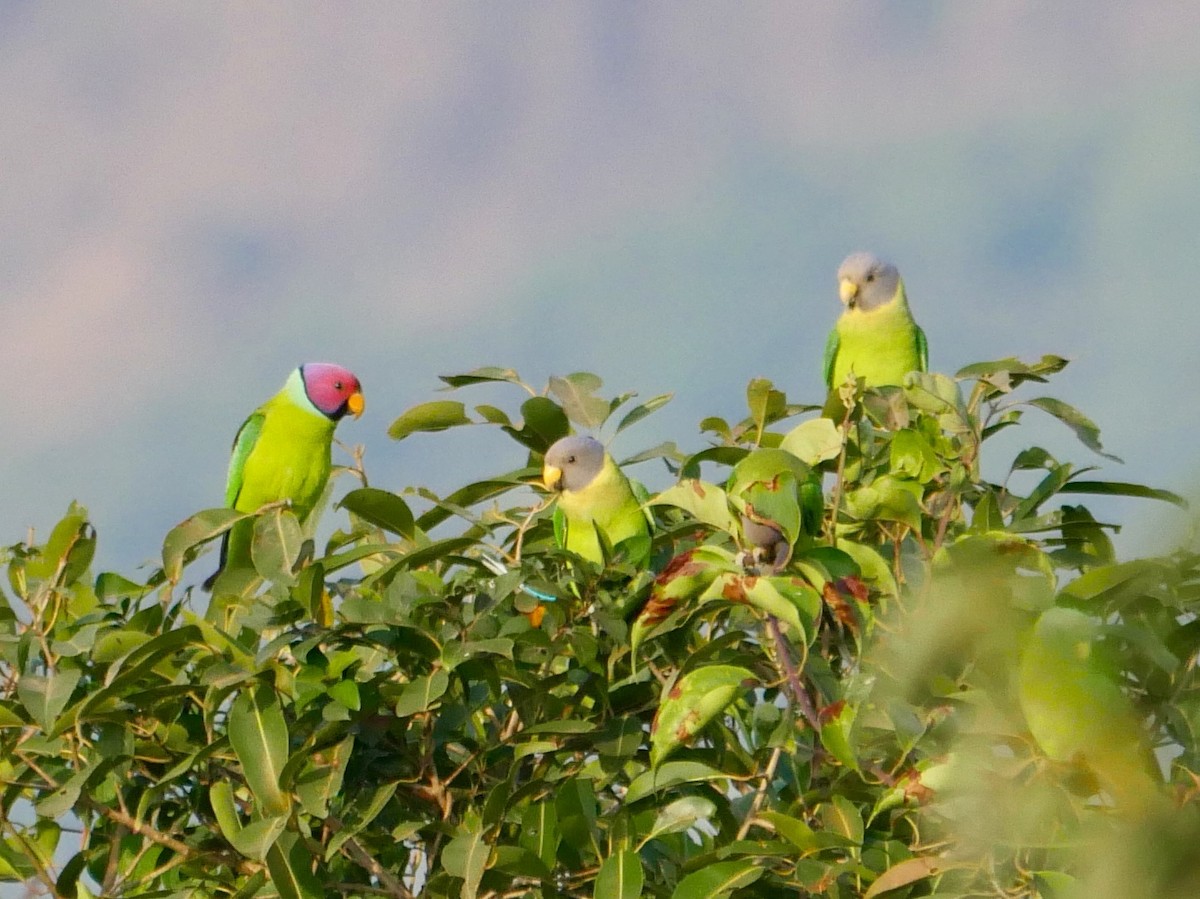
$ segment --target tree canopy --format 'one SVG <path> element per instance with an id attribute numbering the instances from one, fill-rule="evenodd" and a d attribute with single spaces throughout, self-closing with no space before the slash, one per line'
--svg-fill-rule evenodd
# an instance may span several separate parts
<path id="1" fill-rule="evenodd" d="M 97 538 L 84 507 L 72 506 L 46 539 L 7 546 L 0 618 L 0 876 L 57 896 L 398 897 L 639 897 L 1193 896 L 1200 893 L 1197 735 L 1200 551 L 1186 544 L 1156 558 L 1118 560 L 1106 523 L 1081 503 L 1092 495 L 1183 502 L 1165 490 L 1106 479 L 1033 445 L 1015 454 L 998 483 L 982 474 L 991 438 L 1031 413 L 1053 415 L 1076 433 L 1091 458 L 1104 458 L 1097 427 L 1074 407 L 1035 391 L 1067 363 L 1050 355 L 1032 364 L 1004 358 L 949 375 L 912 373 L 903 389 L 843 385 L 822 406 L 794 403 L 770 381 L 750 381 L 744 418 L 704 418 L 697 450 L 666 442 L 618 462 L 667 466 L 674 483 L 645 503 L 654 524 L 650 564 L 632 564 L 620 545 L 598 566 L 558 547 L 552 505 L 534 488 L 546 448 L 572 431 L 612 438 L 670 400 L 605 395 L 599 377 L 580 372 L 530 386 L 513 369 L 487 368 L 441 378 L 453 396 L 412 407 L 390 425 L 390 437 L 433 445 L 447 428 L 497 428 L 519 445 L 494 475 L 438 495 L 419 485 L 395 492 L 371 484 L 359 453 L 334 479 L 340 526 L 322 548 L 284 504 L 247 514 L 216 508 L 195 513 L 164 536 L 159 567 L 144 578 L 91 570 Z M 1060 760 L 1029 731 L 1017 674 L 1038 615 L 1055 605 L 1085 612 L 1098 636 L 1071 645 L 1133 710 L 1155 784 L 1130 801 L 1086 752 Z M 211 569 L 213 541 L 244 517 L 254 517 L 253 570 L 211 599 L 196 586 Z M 512 406 L 467 403 L 483 383 L 510 386 Z M 769 548 L 752 535 L 767 528 L 782 538 Z"/>

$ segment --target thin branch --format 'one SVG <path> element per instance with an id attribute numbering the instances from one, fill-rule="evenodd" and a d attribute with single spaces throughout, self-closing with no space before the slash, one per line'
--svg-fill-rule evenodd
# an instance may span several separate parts
<path id="1" fill-rule="evenodd" d="M 798 708 L 805 720 L 817 734 L 820 730 L 820 723 L 811 698 L 804 688 L 800 675 L 792 659 L 786 639 L 780 630 L 778 619 L 768 615 L 767 628 L 774 642 L 777 656 L 796 700 Z"/>
<path id="2" fill-rule="evenodd" d="M 741 824 L 735 838 L 737 840 L 744 839 L 757 816 L 764 802 L 769 785 L 782 754 L 782 747 L 776 747 L 773 752 L 764 771 L 751 806 Z"/>
<path id="3" fill-rule="evenodd" d="M 347 854 L 358 864 L 378 879 L 384 888 L 383 895 L 393 896 L 397 899 L 414 899 L 414 895 L 390 872 L 381 866 L 378 861 L 365 850 L 353 836 L 342 845 L 343 854 Z M 332 815 L 328 820 L 329 825 L 335 830 L 340 830 L 344 828 L 344 824 Z"/>
<path id="4" fill-rule="evenodd" d="M 829 546 L 836 548 L 837 542 L 836 529 L 843 490 L 844 473 L 849 440 L 849 432 L 848 427 L 853 406 L 848 404 L 841 424 L 842 440 L 842 445 L 839 453 L 831 504 L 832 508 L 829 524 Z"/>

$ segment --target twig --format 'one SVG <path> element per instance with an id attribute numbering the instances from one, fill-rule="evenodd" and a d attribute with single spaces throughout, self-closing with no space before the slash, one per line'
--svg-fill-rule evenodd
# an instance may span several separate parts
<path id="1" fill-rule="evenodd" d="M 751 806 L 741 824 L 735 838 L 737 840 L 744 839 L 757 816 L 765 799 L 766 793 L 782 753 L 782 747 L 777 746 L 774 750 L 763 773 L 762 778 Z"/>
<path id="2" fill-rule="evenodd" d="M 810 696 L 804 688 L 799 673 L 790 655 L 790 650 L 779 626 L 778 619 L 769 615 L 767 619 L 767 628 L 775 644 L 776 654 L 784 671 L 801 713 L 805 720 L 817 734 L 820 730 L 820 723 Z"/>
<path id="3" fill-rule="evenodd" d="M 384 894 L 400 899 L 413 899 L 414 895 L 393 874 L 382 867 L 377 860 L 364 850 L 355 838 L 351 837 L 343 844 L 342 851 L 348 854 L 358 864 L 377 878 L 384 888 Z M 327 822 L 336 830 L 344 829 L 344 823 L 331 815 Z"/>
<path id="4" fill-rule="evenodd" d="M 839 454 L 832 499 L 832 509 L 829 524 L 829 546 L 836 548 L 837 542 L 836 529 L 843 489 L 844 472 L 849 440 L 849 434 L 848 427 L 853 406 L 847 405 L 841 426 L 842 438 L 842 444 Z"/>

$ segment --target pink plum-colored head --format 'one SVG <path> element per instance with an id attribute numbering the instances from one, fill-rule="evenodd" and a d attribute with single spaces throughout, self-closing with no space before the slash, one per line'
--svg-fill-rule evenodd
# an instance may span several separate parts
<path id="1" fill-rule="evenodd" d="M 348 413 L 357 418 L 363 411 L 364 401 L 360 383 L 357 377 L 348 370 L 335 364 L 318 362 L 303 364 L 299 370 L 306 395 L 316 409 L 336 422 Z"/>

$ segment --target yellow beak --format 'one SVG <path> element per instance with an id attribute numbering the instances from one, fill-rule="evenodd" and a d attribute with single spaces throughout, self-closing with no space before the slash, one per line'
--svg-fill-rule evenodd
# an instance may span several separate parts
<path id="1" fill-rule="evenodd" d="M 848 278 L 842 278 L 839 283 L 839 294 L 842 302 L 848 304 L 859 295 L 859 284 Z"/>
<path id="2" fill-rule="evenodd" d="M 354 392 L 347 400 L 347 410 L 356 418 L 360 417 L 365 407 L 364 395 L 360 392 Z"/>
<path id="3" fill-rule="evenodd" d="M 562 470 L 552 465 L 545 465 L 543 468 L 542 477 L 543 483 L 548 490 L 554 490 L 559 489 L 562 477 Z"/>

